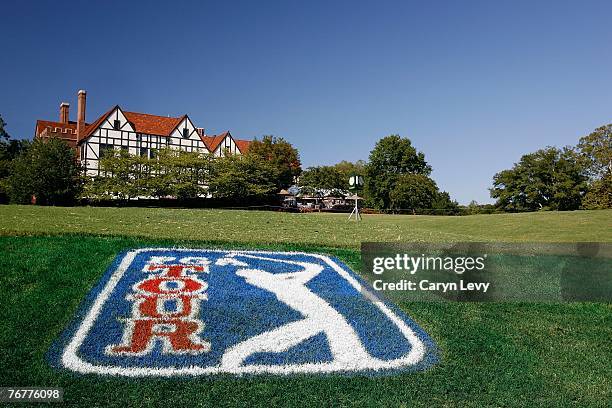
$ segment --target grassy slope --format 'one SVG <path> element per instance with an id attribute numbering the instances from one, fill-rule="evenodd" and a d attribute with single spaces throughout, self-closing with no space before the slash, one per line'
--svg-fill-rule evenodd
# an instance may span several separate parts
<path id="1" fill-rule="evenodd" d="M 0 281 L 0 385 L 40 385 L 65 387 L 66 401 L 86 406 L 105 404 L 120 406 L 162 403 L 171 399 L 177 405 L 192 403 L 204 405 L 330 405 L 424 405 L 565 406 L 569 404 L 599 406 L 612 398 L 612 355 L 608 340 L 612 337 L 612 306 L 603 304 L 505 304 L 483 303 L 459 304 L 405 303 L 399 305 L 430 333 L 442 350 L 442 362 L 429 371 L 381 378 L 355 377 L 267 377 L 176 380 L 127 380 L 90 376 L 80 377 L 52 370 L 43 358 L 51 343 L 73 317 L 80 302 L 120 250 L 136 246 L 157 245 L 212 246 L 228 240 L 249 247 L 262 247 L 261 242 L 278 242 L 264 247 L 328 252 L 341 258 L 354 268 L 359 266 L 359 253 L 354 249 L 335 249 L 309 246 L 313 241 L 320 245 L 355 247 L 360 239 L 398 239 L 398 230 L 402 239 L 455 240 L 612 240 L 609 226 L 612 212 L 534 214 L 451 218 L 435 217 L 369 217 L 359 228 L 344 222 L 344 216 L 314 215 L 305 216 L 269 213 L 192 210 L 61 208 L 11 207 L 0 207 L 0 235 L 75 232 L 90 231 L 99 234 L 157 236 L 168 240 L 104 236 L 0 237 L 3 266 Z M 331 239 L 325 232 L 341 228 L 348 232 Z M 178 236 L 211 240 L 216 242 L 175 240 Z M 96 220 L 92 229 L 87 220 Z M 284 225 L 273 224 L 281 219 Z"/>
<path id="2" fill-rule="evenodd" d="M 539 213 L 465 216 L 466 217 L 365 215 L 363 223 L 346 222 L 346 214 L 295 214 L 272 212 L 188 209 L 64 207 L 0 206 L 0 235 L 31 234 L 52 234 L 75 233 L 181 239 L 223 241 L 246 243 L 296 243 L 340 247 L 358 247 L 361 241 L 602 241 L 612 241 L 612 211 L 547 212 Z"/>

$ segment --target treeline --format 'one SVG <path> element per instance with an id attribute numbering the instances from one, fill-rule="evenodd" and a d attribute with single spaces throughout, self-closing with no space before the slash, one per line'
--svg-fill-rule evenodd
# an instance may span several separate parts
<path id="1" fill-rule="evenodd" d="M 467 214 L 545 210 L 566 210 L 612 208 L 612 125 L 602 126 L 580 140 L 575 147 L 548 147 L 523 156 L 512 168 L 495 174 L 490 192 L 497 203 L 480 205 L 474 201 L 467 206 L 460 206 L 430 178 L 432 170 L 423 153 L 418 151 L 408 138 L 392 135 L 380 139 L 370 153 L 368 161 L 340 162 L 334 165 L 310 167 L 302 172 L 298 150 L 281 138 L 266 136 L 251 143 L 247 153 L 241 156 L 213 157 L 207 154 L 161 148 L 153 159 L 130 155 L 122 150 L 116 150 L 101 159 L 99 176 L 91 177 L 85 175 L 72 148 L 59 139 L 31 142 L 11 139 L 4 129 L 5 124 L 0 116 L 0 202 L 29 203 L 48 205 L 68 205 L 80 202 L 126 201 L 135 198 L 168 198 L 190 202 L 204 199 L 213 205 L 247 206 L 257 204 L 278 204 L 278 191 L 296 186 L 302 195 L 317 194 L 322 191 L 347 193 L 349 189 L 348 180 L 351 175 L 362 175 L 366 185 L 356 192 L 364 198 L 366 207 L 383 212 L 426 214 Z"/>
<path id="2" fill-rule="evenodd" d="M 368 162 L 360 161 L 353 163 L 343 161 L 335 165 L 310 167 L 301 174 L 298 185 L 305 190 L 349 190 L 348 181 L 351 174 L 364 176 L 365 184 L 363 190 L 359 192 L 365 200 L 365 206 L 383 212 L 393 212 L 427 214 L 456 214 L 460 212 L 459 205 L 451 199 L 448 193 L 440 190 L 435 182 L 430 176 L 432 168 L 426 161 L 423 153 L 416 150 L 408 138 L 403 138 L 398 135 L 390 135 L 379 140 L 370 154 Z"/>
<path id="3" fill-rule="evenodd" d="M 364 175 L 365 187 L 362 192 L 366 206 L 384 212 L 411 212 L 421 214 L 471 214 L 549 210 L 599 209 L 612 208 L 612 124 L 595 129 L 587 136 L 581 138 L 577 145 L 561 148 L 549 147 L 525 155 L 510 169 L 499 172 L 493 178 L 493 186 L 490 190 L 491 197 L 497 200 L 495 204 L 479 204 L 473 200 L 468 206 L 461 206 L 451 199 L 448 193 L 440 190 L 430 175 L 432 170 L 423 153 L 416 150 L 409 139 L 394 135 L 381 139 L 370 153 L 368 162 L 361 161 L 356 163 L 342 162 L 335 165 L 311 167 L 304 171 L 299 180 L 300 186 L 308 191 L 319 189 L 334 189 L 347 190 L 349 174 Z"/>
<path id="4" fill-rule="evenodd" d="M 499 172 L 493 178 L 493 186 L 490 190 L 492 198 L 497 200 L 495 206 L 504 211 L 568 210 L 612 208 L 612 123 L 598 128 L 587 136 L 581 138 L 576 146 L 568 146 L 563 148 L 549 147 L 525 155 L 510 169 Z"/>

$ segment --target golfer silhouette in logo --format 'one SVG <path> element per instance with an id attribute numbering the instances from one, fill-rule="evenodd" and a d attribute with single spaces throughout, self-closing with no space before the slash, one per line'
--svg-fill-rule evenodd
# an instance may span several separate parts
<path id="1" fill-rule="evenodd" d="M 320 333 L 325 333 L 335 363 L 339 363 L 347 367 L 358 366 L 375 359 L 370 356 L 363 346 L 355 331 L 342 315 L 323 299 L 311 291 L 306 284 L 322 272 L 323 266 L 315 263 L 283 260 L 247 254 L 233 254 L 228 258 L 221 259 L 219 264 L 231 264 L 239 267 L 235 273 L 251 285 L 273 293 L 278 300 L 301 314 L 304 319 L 283 325 L 270 331 L 254 336 L 227 349 L 222 357 L 221 366 L 228 369 L 240 367 L 250 355 L 263 352 L 276 353 L 283 352 Z M 259 269 L 241 268 L 249 265 L 235 257 L 269 261 L 299 266 L 302 270 L 296 272 L 280 273 L 272 273 Z"/>

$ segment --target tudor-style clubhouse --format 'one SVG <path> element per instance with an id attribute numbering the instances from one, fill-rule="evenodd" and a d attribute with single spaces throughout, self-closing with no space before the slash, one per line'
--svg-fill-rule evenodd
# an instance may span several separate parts
<path id="1" fill-rule="evenodd" d="M 235 139 L 229 131 L 216 135 L 206 135 L 204 128 L 196 127 L 187 114 L 177 117 L 170 117 L 141 113 L 124 111 L 119 105 L 114 106 L 90 123 L 86 123 L 86 92 L 81 89 L 78 93 L 78 110 L 77 121 L 70 121 L 69 116 L 69 104 L 65 102 L 60 104 L 59 121 L 36 120 L 35 137 L 45 139 L 56 137 L 65 141 L 78 152 L 77 154 L 89 176 L 97 176 L 100 170 L 99 161 L 107 151 L 123 149 L 134 155 L 140 155 L 150 158 L 154 157 L 156 150 L 165 147 L 211 154 L 215 156 L 221 156 L 228 153 L 235 154 L 244 154 L 251 141 Z"/>

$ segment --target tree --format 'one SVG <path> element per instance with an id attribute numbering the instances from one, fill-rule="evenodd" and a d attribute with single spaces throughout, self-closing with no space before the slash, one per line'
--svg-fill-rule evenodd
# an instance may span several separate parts
<path id="1" fill-rule="evenodd" d="M 585 209 L 603 209 L 612 208 L 612 173 L 607 173 L 600 179 L 593 181 L 589 186 L 588 191 L 582 200 L 582 204 Z"/>
<path id="2" fill-rule="evenodd" d="M 146 159 L 131 155 L 127 151 L 121 150 L 113 150 L 108 154 L 104 154 L 99 163 L 100 169 L 100 174 L 95 177 L 89 177 L 85 183 L 83 191 L 83 198 L 91 199 L 95 201 L 116 199 L 125 200 L 142 195 L 147 195 L 142 187 L 140 171 L 141 166 Z"/>
<path id="3" fill-rule="evenodd" d="M 457 201 L 451 199 L 450 194 L 445 191 L 438 191 L 431 205 L 432 211 L 433 214 L 450 215 L 459 213 L 459 205 Z"/>
<path id="4" fill-rule="evenodd" d="M 163 197 L 170 196 L 182 200 L 205 196 L 210 172 L 211 155 L 168 148 L 158 150 L 155 158 L 148 158 L 130 154 L 123 150 L 114 150 L 112 154 L 100 159 L 101 172 L 99 176 L 88 179 L 84 190 L 84 197 L 95 200 L 126 199 L 137 197 Z"/>
<path id="5" fill-rule="evenodd" d="M 30 142 L 26 140 L 7 139 L 7 140 L 0 139 L 0 203 L 6 203 L 9 199 L 9 195 L 8 191 L 9 187 L 8 183 L 8 179 L 13 170 L 14 160 L 28 149 Z"/>
<path id="6" fill-rule="evenodd" d="M 310 187 L 315 189 L 342 190 L 349 190 L 349 184 L 348 182 L 351 175 L 359 175 L 364 176 L 365 172 L 365 162 L 361 160 L 355 162 L 343 161 L 331 166 L 320 166 L 310 167 L 301 173 L 298 184 L 302 187 Z"/>
<path id="7" fill-rule="evenodd" d="M 0 139 L 3 139 L 8 140 L 10 137 L 8 133 L 7 133 L 5 129 L 6 123 L 3 119 L 1 115 L 0 116 Z"/>
<path id="8" fill-rule="evenodd" d="M 8 188 L 9 190 L 8 179 L 13 169 L 13 160 L 16 158 L 28 148 L 29 142 L 25 140 L 17 140 L 11 139 L 10 135 L 5 131 L 6 123 L 0 114 L 0 203 L 6 203 L 9 199 Z"/>
<path id="9" fill-rule="evenodd" d="M 558 149 L 554 147 L 548 147 L 529 154 L 522 156 L 519 162 L 514 165 L 512 169 L 502 171 L 496 174 L 493 179 L 493 187 L 490 191 L 492 197 L 497 199 L 496 206 L 506 211 L 530 211 L 542 209 L 563 210 L 574 210 L 580 207 L 582 198 L 587 188 L 587 179 L 584 167 L 578 154 L 573 150 L 569 148 Z"/>
<path id="10" fill-rule="evenodd" d="M 468 204 L 466 208 L 466 212 L 468 215 L 479 214 L 481 211 L 481 205 L 475 200 L 471 200 L 469 204 Z"/>
<path id="11" fill-rule="evenodd" d="M 333 166 L 336 170 L 340 172 L 347 181 L 346 184 L 348 187 L 348 178 L 352 175 L 356 175 L 365 176 L 365 171 L 366 161 L 360 160 L 353 162 L 343 160 Z"/>
<path id="12" fill-rule="evenodd" d="M 173 195 L 180 200 L 193 199 L 200 197 L 206 196 L 210 179 L 210 172 L 215 159 L 208 153 L 187 152 L 180 150 L 174 152 L 172 171 Z"/>
<path id="13" fill-rule="evenodd" d="M 581 138 L 577 146 L 587 164 L 587 168 L 591 176 L 596 179 L 602 178 L 604 175 L 612 173 L 612 123 L 596 129 L 590 134 Z"/>
<path id="14" fill-rule="evenodd" d="M 590 178 L 589 190 L 585 196 L 583 202 L 584 208 L 595 209 L 612 208 L 612 123 L 595 129 L 590 135 L 581 138 L 577 147 L 581 154 Z"/>
<path id="15" fill-rule="evenodd" d="M 206 153 L 190 152 L 168 148 L 159 150 L 156 158 L 150 160 L 150 166 L 152 175 L 149 179 L 148 185 L 151 195 L 159 197 L 169 195 L 177 198 L 181 200 L 201 197 L 207 195 L 207 185 L 209 181 L 212 162 L 214 161 L 211 155 Z"/>
<path id="16" fill-rule="evenodd" d="M 390 135 L 378 141 L 375 147 L 370 154 L 369 161 L 365 168 L 365 187 L 364 192 L 369 204 L 375 208 L 381 209 L 390 207 L 391 201 L 390 194 L 394 189 L 399 176 L 407 174 L 417 174 L 428 176 L 431 172 L 431 168 L 425 160 L 424 154 L 416 150 L 412 145 L 410 140 L 406 138 L 402 138 L 398 135 Z"/>
<path id="17" fill-rule="evenodd" d="M 438 198 L 438 188 L 435 182 L 427 176 L 422 174 L 403 174 L 398 176 L 394 186 L 389 195 L 391 209 L 406 209 L 413 210 L 431 209 L 435 200 Z"/>
<path id="18" fill-rule="evenodd" d="M 47 141 L 35 140 L 25 154 L 21 155 L 15 159 L 11 174 L 8 180 L 8 188 L 11 201 L 18 203 L 29 203 L 34 195 L 37 204 L 50 205 L 64 205 L 73 204 L 80 191 L 82 183 L 81 168 L 76 159 L 74 149 L 60 139 L 52 138 Z"/>
<path id="19" fill-rule="evenodd" d="M 251 155 L 240 156 L 232 155 L 214 159 L 211 171 L 211 179 L 209 185 L 209 191 L 213 198 L 244 204 L 249 202 L 266 200 L 274 196 L 277 190 L 278 170 L 270 161 L 260 159 Z"/>
<path id="20" fill-rule="evenodd" d="M 348 179 L 344 180 L 344 174 L 335 167 L 333 166 L 318 166 L 316 167 L 310 167 L 301 174 L 299 180 L 299 185 L 302 187 L 310 187 L 316 189 L 346 189 L 348 185 Z"/>
<path id="21" fill-rule="evenodd" d="M 257 160 L 265 160 L 272 164 L 277 170 L 277 179 L 276 181 L 277 189 L 287 188 L 293 184 L 294 178 L 300 175 L 301 171 L 301 164 L 298 151 L 290 143 L 279 137 L 278 138 L 270 135 L 265 135 L 260 142 L 256 139 L 250 143 L 248 150 L 245 156 L 248 156 Z"/>

